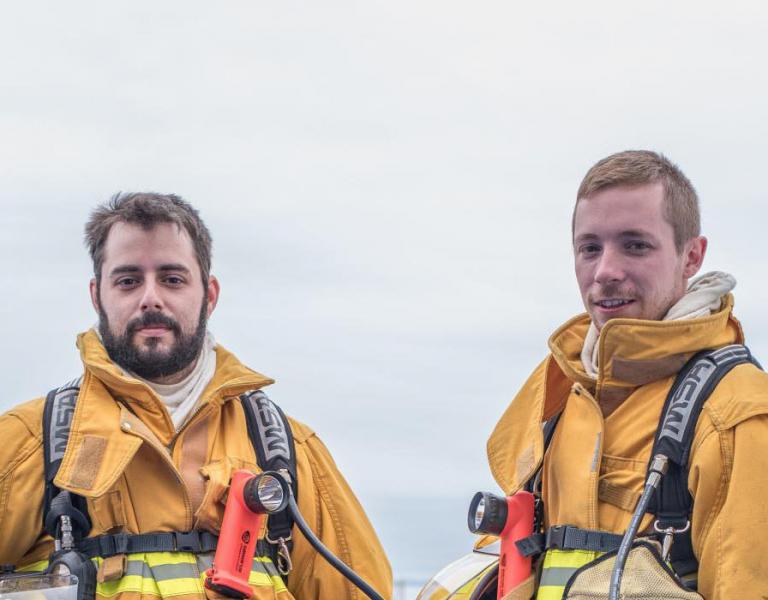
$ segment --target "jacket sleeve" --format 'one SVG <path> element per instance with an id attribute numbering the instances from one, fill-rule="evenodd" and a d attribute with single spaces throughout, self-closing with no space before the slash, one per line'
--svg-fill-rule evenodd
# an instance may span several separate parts
<path id="1" fill-rule="evenodd" d="M 694 497 L 693 529 L 692 533 L 694 549 L 699 559 L 699 593 L 707 600 L 723 600 L 735 598 L 768 598 L 768 534 L 768 504 L 765 497 L 768 492 L 768 414 L 754 415 L 727 429 L 712 429 L 695 450 L 690 466 L 689 487 Z"/>
<path id="2" fill-rule="evenodd" d="M 46 558 L 47 554 L 42 533 L 42 509 L 44 484 L 41 431 L 41 425 L 28 418 L 32 402 L 0 416 L 0 506 L 0 563 L 21 566 L 29 562 Z"/>
<path id="3" fill-rule="evenodd" d="M 298 480 L 298 504 L 303 517 L 322 542 L 337 556 L 385 598 L 391 598 L 393 585 L 390 565 L 375 532 L 362 507 L 322 442 L 311 430 L 295 423 L 293 427 L 296 445 Z M 366 597 L 311 547 L 298 530 L 294 528 L 293 570 L 288 580 L 288 588 L 297 600 L 362 600 Z"/>

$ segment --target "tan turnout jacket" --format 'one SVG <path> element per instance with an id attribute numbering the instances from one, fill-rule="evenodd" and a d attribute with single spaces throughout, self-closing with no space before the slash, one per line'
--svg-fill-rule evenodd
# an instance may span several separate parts
<path id="1" fill-rule="evenodd" d="M 164 405 L 149 387 L 125 376 L 110 360 L 93 329 L 77 338 L 85 370 L 67 449 L 55 484 L 87 498 L 95 535 L 120 532 L 187 531 L 197 527 L 217 532 L 223 513 L 223 499 L 233 469 L 246 468 L 259 473 L 238 394 L 270 385 L 273 381 L 249 369 L 219 345 L 216 349 L 217 371 L 202 396 L 202 404 L 178 434 Z M 391 597 L 392 582 L 389 562 L 365 513 L 322 442 L 310 428 L 290 418 L 296 449 L 300 511 L 322 542 L 386 597 Z M 41 532 L 43 487 L 42 398 L 19 406 L 0 418 L 0 562 L 21 565 L 47 558 L 52 540 Z M 277 598 L 281 600 L 358 599 L 364 596 L 318 555 L 295 529 L 292 572 L 288 580 L 288 590 L 262 589 L 256 598 Z"/>
<path id="2" fill-rule="evenodd" d="M 579 357 L 590 320 L 587 315 L 578 316 L 557 330 L 549 340 L 551 353 L 535 370 L 499 421 L 488 443 L 488 455 L 493 476 L 508 495 L 520 489 L 543 461 L 543 491 L 547 526 L 565 524 L 620 533 L 625 530 L 642 487 L 662 407 L 675 375 L 686 361 L 699 350 L 744 342 L 740 324 L 731 314 L 733 299 L 727 296 L 719 313 L 687 321 L 645 321 L 619 318 L 606 323 L 599 339 L 599 373 L 596 381 L 586 376 Z M 688 486 L 694 499 L 692 541 L 699 563 L 699 592 L 708 600 L 768 598 L 768 376 L 752 365 L 740 365 L 725 377 L 706 403 L 696 428 L 689 468 Z M 542 422 L 563 409 L 562 415 L 547 454 L 543 456 Z M 647 514 L 643 527 L 649 527 L 652 517 Z"/>

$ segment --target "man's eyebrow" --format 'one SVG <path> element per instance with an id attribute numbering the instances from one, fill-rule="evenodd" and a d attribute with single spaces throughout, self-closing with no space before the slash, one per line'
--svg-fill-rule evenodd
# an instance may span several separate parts
<path id="1" fill-rule="evenodd" d="M 169 271 L 189 273 L 191 271 L 187 267 L 182 264 L 178 263 L 169 263 L 158 266 L 158 271 Z"/>
<path id="2" fill-rule="evenodd" d="M 129 265 L 121 265 L 114 268 L 110 273 L 111 277 L 122 274 L 134 274 L 143 272 L 143 270 L 140 266 L 127 264 Z M 187 267 L 179 263 L 167 263 L 159 266 L 157 270 L 161 272 L 178 272 L 189 273 L 190 271 Z"/>
<path id="3" fill-rule="evenodd" d="M 639 229 L 631 229 L 622 231 L 618 235 L 619 238 L 635 238 L 639 237 L 656 238 L 653 234 L 647 231 Z M 589 233 L 585 233 L 577 236 L 574 240 L 574 242 L 579 242 L 599 240 L 600 238 L 597 234 Z"/>
<path id="4" fill-rule="evenodd" d="M 116 267 L 110 272 L 110 276 L 113 276 L 121 274 L 130 273 L 135 273 L 143 271 L 138 265 L 121 265 Z"/>
<path id="5" fill-rule="evenodd" d="M 599 239 L 597 235 L 589 233 L 584 233 L 586 234 L 581 234 L 574 239 L 575 242 L 590 241 Z"/>
<path id="6" fill-rule="evenodd" d="M 655 237 L 650 232 L 638 229 L 632 229 L 630 230 L 625 230 L 620 233 L 620 237 Z"/>

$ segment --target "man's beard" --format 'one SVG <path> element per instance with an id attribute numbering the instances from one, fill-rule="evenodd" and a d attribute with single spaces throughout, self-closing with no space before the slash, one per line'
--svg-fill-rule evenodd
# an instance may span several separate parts
<path id="1" fill-rule="evenodd" d="M 160 312 L 148 312 L 129 322 L 124 333 L 118 336 L 114 335 L 109 326 L 108 318 L 104 310 L 100 309 L 99 331 L 101 335 L 103 344 L 111 360 L 125 369 L 145 379 L 151 380 L 169 376 L 181 371 L 190 365 L 199 355 L 206 335 L 207 309 L 206 303 L 203 302 L 195 333 L 188 335 L 183 333 L 178 322 Z M 162 352 L 157 350 L 160 338 L 147 338 L 146 345 L 141 349 L 134 344 L 132 340 L 137 330 L 150 325 L 163 325 L 173 332 L 175 341 L 168 351 Z"/>

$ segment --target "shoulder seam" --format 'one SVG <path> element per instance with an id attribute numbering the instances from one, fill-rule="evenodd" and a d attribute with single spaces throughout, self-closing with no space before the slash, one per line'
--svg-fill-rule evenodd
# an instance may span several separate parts
<path id="1" fill-rule="evenodd" d="M 36 450 L 42 446 L 42 439 L 31 431 L 25 421 L 13 413 L 9 413 L 8 416 L 12 416 L 22 423 L 30 434 L 30 439 L 23 445 L 14 459 L 6 467 L 0 474 L 0 481 L 2 481 L 11 473 L 15 470 L 17 466 L 27 460 Z"/>

